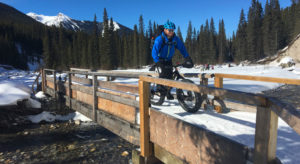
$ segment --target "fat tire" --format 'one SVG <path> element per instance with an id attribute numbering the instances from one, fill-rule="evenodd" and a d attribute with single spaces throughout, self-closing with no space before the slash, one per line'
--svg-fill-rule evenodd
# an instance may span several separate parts
<path id="1" fill-rule="evenodd" d="M 202 101 L 203 101 L 201 97 L 201 94 L 196 92 L 188 91 L 189 92 L 194 94 L 195 95 L 194 99 L 195 97 L 195 102 L 191 108 L 185 101 L 183 97 L 183 90 L 177 88 L 176 91 L 177 98 L 180 105 L 184 110 L 190 113 L 194 113 L 198 111 L 200 109 Z M 183 82 L 192 83 L 194 82 L 188 79 L 183 79 L 181 81 Z"/>
<path id="2" fill-rule="evenodd" d="M 153 83 L 151 83 L 150 86 L 150 93 L 151 91 L 150 95 L 151 93 L 150 98 L 150 104 L 155 105 L 162 105 L 165 99 L 166 95 L 166 94 L 163 93 L 156 90 L 157 84 Z M 159 100 L 154 99 L 155 94 L 160 94 L 159 98 L 157 99 Z"/>

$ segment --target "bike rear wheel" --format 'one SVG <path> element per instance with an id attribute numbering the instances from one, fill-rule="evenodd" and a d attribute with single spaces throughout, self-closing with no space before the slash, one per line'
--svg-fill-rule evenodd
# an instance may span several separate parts
<path id="1" fill-rule="evenodd" d="M 177 98 L 181 107 L 186 111 L 191 113 L 195 113 L 196 112 L 200 109 L 201 105 L 201 97 L 200 93 L 193 92 L 188 90 L 176 89 L 176 92 Z M 188 79 L 183 79 L 180 81 L 185 82 L 192 83 L 194 82 Z"/>
<path id="2" fill-rule="evenodd" d="M 154 83 L 151 83 L 150 86 L 150 103 L 154 105 L 162 105 L 164 101 L 166 96 L 166 92 L 164 92 L 161 88 L 163 87 L 160 85 L 158 85 Z"/>

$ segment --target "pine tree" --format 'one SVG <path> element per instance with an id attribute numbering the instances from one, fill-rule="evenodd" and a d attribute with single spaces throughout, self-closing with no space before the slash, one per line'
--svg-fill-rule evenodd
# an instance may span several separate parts
<path id="1" fill-rule="evenodd" d="M 139 29 L 138 33 L 139 37 L 138 42 L 139 40 L 139 55 L 138 53 L 139 59 L 139 64 L 138 64 L 139 66 L 146 65 L 147 62 L 146 49 L 145 50 L 146 46 L 144 32 L 144 24 L 142 15 L 140 15 L 139 22 Z"/>
<path id="2" fill-rule="evenodd" d="M 215 58 L 217 54 L 216 38 L 216 33 L 215 29 L 214 22 L 213 18 L 211 18 L 209 29 L 209 45 L 208 56 L 207 60 L 208 58 L 208 63 L 211 64 L 216 62 Z"/>
<path id="3" fill-rule="evenodd" d="M 91 57 L 92 61 L 91 62 L 91 67 L 92 69 L 96 69 L 98 66 L 97 61 L 100 61 L 99 46 L 99 31 L 98 27 L 97 18 L 96 14 L 94 15 L 93 28 L 93 32 L 90 43 L 91 45 L 90 44 Z"/>
<path id="4" fill-rule="evenodd" d="M 133 37 L 133 41 L 132 45 L 133 51 L 132 66 L 136 67 L 138 66 L 139 58 L 139 50 L 138 46 L 139 48 L 138 41 L 138 34 L 137 25 L 134 25 Z"/>
<path id="5" fill-rule="evenodd" d="M 43 56 L 46 69 L 47 68 L 52 68 L 53 64 L 52 62 L 54 62 L 51 55 L 51 48 L 49 34 L 48 30 L 45 30 L 45 34 L 43 40 Z"/>
<path id="6" fill-rule="evenodd" d="M 186 49 L 189 54 L 192 52 L 192 36 L 193 30 L 191 21 L 189 21 L 187 32 L 185 43 L 185 45 Z"/>
<path id="7" fill-rule="evenodd" d="M 112 46 L 111 48 L 112 42 L 112 33 L 110 29 L 109 28 L 108 16 L 107 15 L 106 8 L 104 8 L 103 21 L 104 28 L 103 33 L 102 49 L 101 68 L 109 70 L 113 68 L 112 61 Z"/>
<path id="8" fill-rule="evenodd" d="M 247 34 L 247 38 L 249 55 L 247 58 L 252 61 L 254 61 L 260 59 L 264 57 L 263 51 L 262 34 L 262 10 L 261 3 L 260 3 L 256 0 L 252 0 L 252 3 L 250 8 L 249 9 L 248 15 Z"/>
<path id="9" fill-rule="evenodd" d="M 233 44 L 235 49 L 234 62 L 238 63 L 238 62 L 246 60 L 248 55 L 248 51 L 247 34 L 247 23 L 245 17 L 244 10 L 242 9 L 241 11 L 240 18 L 237 31 L 236 33 L 236 37 L 237 38 L 233 39 Z"/>
<path id="10" fill-rule="evenodd" d="M 300 1 L 298 0 L 295 7 L 295 24 L 293 34 L 294 38 L 295 37 L 300 34 Z"/>
<path id="11" fill-rule="evenodd" d="M 224 61 L 228 60 L 228 56 L 226 56 L 227 54 L 227 48 L 226 41 L 227 43 L 225 29 L 223 18 L 219 23 L 218 42 L 217 40 L 218 44 L 218 53 L 217 57 L 218 56 L 217 60 L 219 64 L 223 63 Z"/>

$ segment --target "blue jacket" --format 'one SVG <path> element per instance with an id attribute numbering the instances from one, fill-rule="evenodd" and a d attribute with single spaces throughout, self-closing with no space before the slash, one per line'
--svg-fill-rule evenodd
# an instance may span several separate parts
<path id="1" fill-rule="evenodd" d="M 161 35 L 156 38 L 153 47 L 152 52 L 152 56 L 155 63 L 159 62 L 159 60 L 160 58 L 168 61 L 171 61 L 173 56 L 175 52 L 175 47 L 180 51 L 184 58 L 188 57 L 189 56 L 183 43 L 176 35 L 173 37 L 172 41 L 169 41 L 166 35 L 165 35 L 163 31 L 162 34 L 164 36 L 164 40 L 165 44 L 163 45 L 163 40 L 162 36 Z M 163 46 L 162 48 L 162 44 Z M 160 50 L 161 48 L 161 52 Z"/>

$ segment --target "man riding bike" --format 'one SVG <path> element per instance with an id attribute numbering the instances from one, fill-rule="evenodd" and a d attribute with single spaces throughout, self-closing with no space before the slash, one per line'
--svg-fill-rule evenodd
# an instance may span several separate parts
<path id="1" fill-rule="evenodd" d="M 193 68 L 193 64 L 192 60 L 187 52 L 185 47 L 182 41 L 176 36 L 174 31 L 176 28 L 174 23 L 170 21 L 167 21 L 164 25 L 164 30 L 155 40 L 152 51 L 152 57 L 157 67 L 159 67 L 161 71 L 159 74 L 159 78 L 173 79 L 172 78 L 172 70 L 173 72 L 172 58 L 175 52 L 175 48 L 177 48 L 181 53 L 185 59 L 185 62 L 183 63 L 183 67 L 189 68 Z M 172 100 L 174 99 L 170 92 L 171 89 L 169 89 L 168 93 L 166 88 L 160 85 L 159 84 L 158 89 L 164 92 L 166 92 L 167 99 Z"/>

